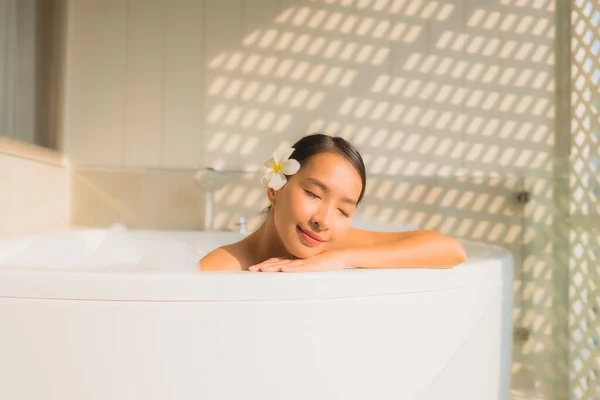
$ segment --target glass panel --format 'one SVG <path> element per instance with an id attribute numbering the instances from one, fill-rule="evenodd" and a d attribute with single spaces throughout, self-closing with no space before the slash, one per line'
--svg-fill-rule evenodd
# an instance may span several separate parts
<path id="1" fill-rule="evenodd" d="M 58 145 L 60 74 L 62 58 L 61 54 L 62 20 L 64 0 L 0 0 L 0 135 L 55 149 Z"/>
<path id="2" fill-rule="evenodd" d="M 527 340 L 515 341 L 513 365 L 513 388 L 527 394 L 528 398 L 544 400 L 567 398 L 569 384 L 568 380 L 569 362 L 569 327 L 567 323 L 569 312 L 568 288 L 569 284 L 569 227 L 568 223 L 569 179 L 562 172 L 565 163 L 557 162 L 552 174 L 529 176 L 524 180 L 529 199 L 524 208 L 524 261 L 522 267 L 522 286 L 520 290 L 521 306 L 520 313 L 515 320 L 516 326 L 528 332 Z"/>

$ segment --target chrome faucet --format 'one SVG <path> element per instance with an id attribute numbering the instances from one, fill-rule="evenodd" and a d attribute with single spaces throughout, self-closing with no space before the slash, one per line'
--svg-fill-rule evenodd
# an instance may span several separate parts
<path id="1" fill-rule="evenodd" d="M 204 212 L 205 216 L 205 230 L 210 232 L 213 228 L 213 215 L 214 193 L 225 186 L 226 182 L 224 177 L 220 170 L 219 172 L 213 168 L 206 168 L 198 171 L 194 176 L 196 183 L 200 189 L 204 192 L 205 196 Z"/>
<path id="2" fill-rule="evenodd" d="M 246 234 L 246 226 L 247 220 L 245 216 L 240 216 L 236 224 L 235 225 L 237 228 L 237 232 L 239 232 L 241 234 Z"/>

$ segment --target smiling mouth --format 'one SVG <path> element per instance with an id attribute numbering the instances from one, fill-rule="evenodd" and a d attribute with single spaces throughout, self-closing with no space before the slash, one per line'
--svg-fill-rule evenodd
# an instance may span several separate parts
<path id="1" fill-rule="evenodd" d="M 297 229 L 306 239 L 307 240 L 314 244 L 322 243 L 326 241 L 323 240 L 320 240 L 313 237 L 304 230 L 299 226 L 297 226 Z"/>

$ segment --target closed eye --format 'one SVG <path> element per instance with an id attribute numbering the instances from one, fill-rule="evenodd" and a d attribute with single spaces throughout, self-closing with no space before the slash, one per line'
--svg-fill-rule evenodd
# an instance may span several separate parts
<path id="1" fill-rule="evenodd" d="M 311 192 L 307 190 L 304 190 L 309 197 L 315 198 L 319 198 L 320 197 Z"/>
<path id="2" fill-rule="evenodd" d="M 316 198 L 320 199 L 320 197 L 313 193 L 309 191 L 304 189 L 305 193 L 310 197 L 312 198 Z M 349 214 L 342 210 L 343 209 L 338 209 L 343 216 L 345 217 L 349 217 Z"/>

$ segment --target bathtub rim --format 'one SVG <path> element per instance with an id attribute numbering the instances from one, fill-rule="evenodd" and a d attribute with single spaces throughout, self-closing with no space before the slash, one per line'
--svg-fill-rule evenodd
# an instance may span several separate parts
<path id="1" fill-rule="evenodd" d="M 341 271 L 290 273 L 259 273 L 243 271 L 232 272 L 140 270 L 129 266 L 122 269 L 77 270 L 70 268 L 47 268 L 0 266 L 0 298 L 105 301 L 186 302 L 222 302 L 292 300 L 309 300 L 405 294 L 457 289 L 462 287 L 489 286 L 491 290 L 505 286 L 512 292 L 513 278 L 513 254 L 504 248 L 470 240 L 462 240 L 469 258 L 459 266 L 448 269 L 425 268 L 387 269 L 364 269 L 352 268 Z M 169 231 L 178 234 L 191 234 L 187 231 Z M 81 229 L 73 229 L 68 232 L 76 234 Z"/>
<path id="2" fill-rule="evenodd" d="M 225 302 L 258 301 L 311 300 L 409 294 L 438 291 L 455 290 L 466 287 L 485 286 L 492 290 L 504 290 L 512 292 L 512 258 L 491 260 L 479 259 L 471 260 L 451 269 L 349 269 L 341 271 L 297 273 L 214 272 L 186 273 L 145 272 L 141 273 L 123 272 L 47 271 L 16 269 L 0 269 L 0 298 L 105 301 L 163 302 Z"/>

